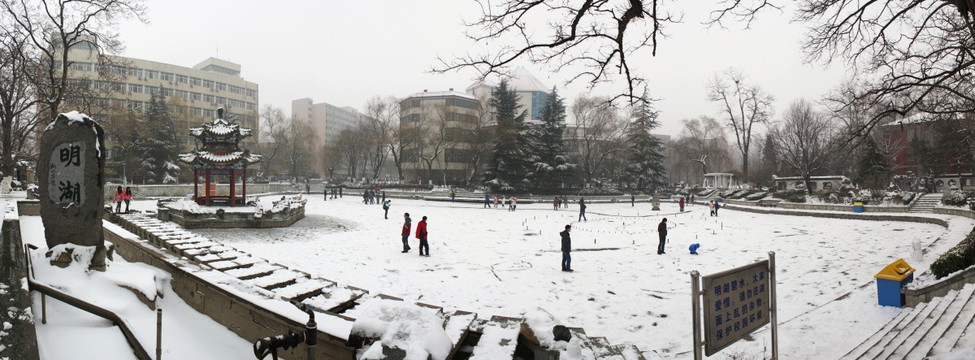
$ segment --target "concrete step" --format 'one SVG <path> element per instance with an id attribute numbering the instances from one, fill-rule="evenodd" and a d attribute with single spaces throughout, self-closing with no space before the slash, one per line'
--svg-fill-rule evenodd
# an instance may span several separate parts
<path id="1" fill-rule="evenodd" d="M 905 358 L 907 354 L 911 352 L 939 321 L 949 309 L 955 298 L 952 296 L 945 296 L 932 310 L 927 317 L 923 318 L 916 328 L 910 329 L 906 329 L 899 334 L 899 342 L 895 341 L 892 346 L 888 346 L 889 353 L 885 352 L 884 358 Z"/>
<path id="2" fill-rule="evenodd" d="M 972 295 L 975 290 L 975 284 L 967 284 L 957 295 L 959 299 L 964 301 L 962 309 L 955 317 L 941 336 L 926 355 L 936 355 L 949 353 L 966 333 L 969 337 L 975 335 L 975 329 L 970 329 L 972 323 L 975 318 L 975 300 Z"/>
<path id="3" fill-rule="evenodd" d="M 886 354 L 888 355 L 905 339 L 901 338 L 902 332 L 909 331 L 918 327 L 935 309 L 941 302 L 944 299 L 940 297 L 929 302 L 912 318 L 901 326 L 896 327 L 881 340 L 881 342 L 869 350 L 864 357 L 866 359 L 886 359 L 887 357 L 881 355 Z"/>
<path id="4" fill-rule="evenodd" d="M 280 288 L 296 283 L 298 278 L 303 278 L 302 274 L 286 269 L 279 269 L 268 275 L 244 281 L 254 285 L 269 290 Z"/>
<path id="5" fill-rule="evenodd" d="M 280 269 L 280 267 L 266 262 L 261 262 L 259 263 L 255 263 L 245 267 L 241 267 L 224 271 L 227 274 L 235 277 L 241 280 L 246 280 L 264 276 L 271 274 L 274 270 Z"/>
<path id="6" fill-rule="evenodd" d="M 453 359 L 470 333 L 469 330 L 472 324 L 477 318 L 477 314 L 464 311 L 457 311 L 447 315 L 447 318 L 444 324 L 444 329 L 452 344 L 451 350 L 447 357 L 449 359 Z"/>
<path id="7" fill-rule="evenodd" d="M 889 321 L 883 328 L 879 330 L 862 342 L 849 352 L 840 359 L 861 359 L 863 355 L 877 344 L 895 328 L 911 319 L 928 304 L 922 303 L 912 309 L 902 309 L 899 314 Z"/>
<path id="8" fill-rule="evenodd" d="M 906 342 L 913 345 L 909 352 L 903 354 L 905 359 L 915 359 L 919 360 L 931 355 L 936 344 L 945 336 L 947 331 L 954 323 L 958 321 L 960 315 L 966 306 L 975 307 L 974 305 L 968 304 L 975 289 L 975 285 L 968 285 L 957 291 L 950 292 L 944 297 L 953 299 L 949 305 L 939 318 L 935 319 L 932 327 L 919 339 Z M 967 323 L 971 318 L 970 314 L 968 319 L 961 319 Z M 893 354 L 898 357 L 898 351 Z"/>
<path id="9" fill-rule="evenodd" d="M 476 360 L 480 360 L 505 359 L 514 358 L 521 326 L 521 319 L 497 316 L 493 316 L 490 320 L 484 321 L 476 321 L 473 331 L 481 333 L 477 343 L 473 348 L 469 359 Z"/>
<path id="10" fill-rule="evenodd" d="M 289 300 L 300 302 L 308 298 L 320 295 L 323 288 L 334 285 L 334 283 L 328 283 L 315 279 L 303 279 L 299 278 L 293 284 L 274 290 L 275 294 Z"/>
<path id="11" fill-rule="evenodd" d="M 341 314 L 355 306 L 357 300 L 369 292 L 364 290 L 345 286 L 335 286 L 321 289 L 320 295 L 306 299 L 302 302 L 318 309 L 322 309 L 337 314 Z"/>

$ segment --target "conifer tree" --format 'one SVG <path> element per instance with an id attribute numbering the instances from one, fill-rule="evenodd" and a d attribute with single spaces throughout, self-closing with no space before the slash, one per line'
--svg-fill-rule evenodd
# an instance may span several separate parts
<path id="1" fill-rule="evenodd" d="M 652 108 L 648 95 L 645 90 L 642 100 L 631 112 L 632 122 L 627 130 L 627 140 L 628 144 L 627 164 L 624 171 L 624 177 L 630 181 L 637 184 L 638 189 L 646 189 L 652 191 L 664 185 L 666 171 L 663 164 L 663 145 L 661 141 L 651 135 L 652 131 L 659 126 L 657 119 L 658 111 Z"/>
<path id="2" fill-rule="evenodd" d="M 532 148 L 534 156 L 528 157 L 533 160 L 530 166 L 533 184 L 536 188 L 549 189 L 554 188 L 564 181 L 564 177 L 571 171 L 574 166 L 568 162 L 568 158 L 565 154 L 563 136 L 565 127 L 566 109 L 563 99 L 557 94 L 557 89 L 553 88 L 552 92 L 546 99 L 541 110 L 541 126 L 532 133 L 533 144 Z"/>
<path id="3" fill-rule="evenodd" d="M 158 91 L 152 93 L 145 114 L 145 119 L 140 122 L 140 132 L 142 136 L 137 142 L 136 148 L 141 158 L 141 167 L 147 183 L 176 183 L 180 168 L 177 164 L 178 153 L 180 149 L 175 130 L 175 122 L 171 116 L 160 87 Z"/>
<path id="4" fill-rule="evenodd" d="M 884 154 L 880 150 L 874 139 L 869 136 L 864 144 L 865 148 L 863 154 L 858 163 L 859 167 L 859 177 L 858 182 L 872 188 L 884 188 L 888 177 L 892 168 L 890 159 Z"/>
<path id="5" fill-rule="evenodd" d="M 508 87 L 507 81 L 502 81 L 500 85 L 492 91 L 492 97 L 489 104 L 494 112 L 494 116 L 496 136 L 493 144 L 492 155 L 485 172 L 485 185 L 489 187 L 494 191 L 508 193 L 520 191 L 527 188 L 525 153 L 523 147 L 526 129 L 524 122 L 526 111 L 521 109 L 516 92 Z"/>

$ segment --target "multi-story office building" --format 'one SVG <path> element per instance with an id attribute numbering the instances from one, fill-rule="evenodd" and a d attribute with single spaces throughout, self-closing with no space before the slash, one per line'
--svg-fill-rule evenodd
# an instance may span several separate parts
<path id="1" fill-rule="evenodd" d="M 293 99 L 291 110 L 293 121 L 303 122 L 309 125 L 312 131 L 308 138 L 314 159 L 310 162 L 310 170 L 322 176 L 327 176 L 324 164 L 325 147 L 337 140 L 342 131 L 348 129 L 356 129 L 365 117 L 352 107 L 341 107 L 326 103 L 313 104 L 312 98 Z"/>
<path id="2" fill-rule="evenodd" d="M 482 105 L 472 94 L 458 92 L 451 90 L 440 92 L 423 92 L 410 95 L 400 102 L 400 128 L 406 134 L 407 140 L 402 155 L 403 174 L 406 181 L 412 182 L 442 184 L 462 184 L 474 172 L 479 171 L 471 160 L 476 147 L 482 145 L 477 143 L 483 116 Z"/>
<path id="3" fill-rule="evenodd" d="M 252 129 L 255 135 L 243 141 L 241 146 L 255 150 L 260 134 L 258 117 L 259 99 L 258 84 L 244 80 L 241 76 L 241 65 L 211 57 L 191 68 L 147 60 L 117 56 L 108 56 L 110 65 L 100 65 L 94 46 L 86 42 L 71 47 L 68 53 L 69 66 L 68 81 L 85 83 L 97 94 L 90 107 L 106 116 L 112 116 L 112 109 L 128 109 L 140 115 L 147 109 L 151 94 L 160 92 L 170 106 L 171 114 L 177 122 L 177 133 L 184 149 L 191 148 L 195 145 L 195 139 L 189 135 L 189 128 L 211 120 L 216 116 L 216 108 L 223 107 L 226 111 L 225 117 L 235 120 L 243 127 Z"/>
<path id="4" fill-rule="evenodd" d="M 524 68 L 517 68 L 511 75 L 505 79 L 508 84 L 508 88 L 514 90 L 518 96 L 518 103 L 521 107 L 521 109 L 527 111 L 526 121 L 541 120 L 541 112 L 545 101 L 551 93 L 551 88 L 546 87 L 543 83 Z M 465 90 L 471 94 L 485 106 L 490 103 L 492 91 L 500 85 L 493 82 L 485 80 L 481 80 L 474 83 Z"/>

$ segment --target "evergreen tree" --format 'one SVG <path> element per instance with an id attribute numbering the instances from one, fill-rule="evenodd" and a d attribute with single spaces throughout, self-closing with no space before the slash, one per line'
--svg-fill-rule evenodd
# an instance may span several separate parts
<path id="1" fill-rule="evenodd" d="M 574 166 L 570 164 L 564 150 L 563 134 L 565 126 L 566 110 L 563 100 L 558 94 L 557 90 L 553 88 L 552 92 L 546 99 L 541 110 L 541 126 L 531 133 L 530 139 L 534 140 L 531 147 L 533 155 L 528 157 L 532 162 L 530 164 L 531 178 L 535 187 L 545 189 L 555 188 L 565 181 L 564 179 Z"/>
<path id="2" fill-rule="evenodd" d="M 526 137 L 526 128 L 524 122 L 527 113 L 519 106 L 516 92 L 508 87 L 507 81 L 502 81 L 500 85 L 492 91 L 492 97 L 489 103 L 494 112 L 494 119 L 496 123 L 496 137 L 493 144 L 492 155 L 485 172 L 485 185 L 497 192 L 514 192 L 523 190 L 527 188 L 525 151 L 522 147 Z"/>
<path id="3" fill-rule="evenodd" d="M 648 94 L 645 92 L 639 106 L 633 108 L 631 115 L 633 120 L 627 131 L 628 150 L 626 166 L 624 170 L 624 177 L 631 182 L 635 182 L 640 190 L 646 188 L 651 191 L 665 185 L 665 176 L 666 170 L 663 164 L 663 145 L 661 141 L 651 135 L 652 131 L 659 126 L 657 119 L 659 113 L 651 106 Z"/>
<path id="4" fill-rule="evenodd" d="M 862 157 L 859 160 L 859 177 L 856 181 L 868 187 L 873 188 L 885 188 L 892 167 L 890 159 L 884 154 L 880 150 L 873 138 L 868 137 Z"/>
<path id="5" fill-rule="evenodd" d="M 760 175 L 758 183 L 760 184 L 771 183 L 774 176 L 779 174 L 775 173 L 780 169 L 779 160 L 774 137 L 770 131 L 766 136 L 762 151 L 762 171 Z"/>
<path id="6" fill-rule="evenodd" d="M 147 183 L 175 183 L 180 170 L 176 160 L 180 149 L 175 130 L 175 123 L 170 114 L 165 99 L 161 96 L 162 88 L 151 94 L 150 101 L 145 112 L 145 119 L 140 122 L 140 132 L 142 136 L 137 142 L 136 148 L 141 158 L 141 169 Z"/>

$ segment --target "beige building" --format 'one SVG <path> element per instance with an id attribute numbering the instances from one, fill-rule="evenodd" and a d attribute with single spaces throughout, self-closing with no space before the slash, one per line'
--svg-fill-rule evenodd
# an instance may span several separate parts
<path id="1" fill-rule="evenodd" d="M 478 171 L 471 162 L 473 148 L 477 145 L 472 142 L 472 137 L 482 122 L 478 119 L 483 115 L 481 103 L 472 94 L 457 92 L 452 90 L 437 92 L 423 92 L 410 95 L 400 102 L 400 129 L 408 134 L 409 144 L 403 149 L 402 162 L 405 181 L 413 183 L 417 182 L 425 184 L 462 184 L 474 172 Z"/>
<path id="2" fill-rule="evenodd" d="M 140 59 L 116 56 L 107 56 L 113 65 L 99 66 L 96 52 L 91 44 L 83 43 L 70 49 L 68 56 L 70 62 L 69 79 L 76 82 L 85 81 L 87 86 L 98 91 L 90 106 L 94 109 L 126 108 L 141 114 L 148 106 L 151 94 L 160 92 L 170 105 L 170 109 L 177 122 L 177 132 L 184 149 L 195 146 L 195 139 L 189 135 L 188 129 L 214 119 L 217 107 L 223 107 L 227 112 L 225 118 L 236 120 L 242 127 L 252 129 L 255 136 L 246 139 L 241 146 L 255 150 L 260 134 L 258 117 L 259 99 L 258 84 L 244 80 L 241 76 L 241 65 L 211 57 L 192 67 L 187 67 Z M 110 76 L 99 76 L 100 71 Z"/>
<path id="3" fill-rule="evenodd" d="M 327 173 L 324 168 L 324 161 L 322 157 L 325 153 L 324 148 L 338 139 L 340 133 L 346 129 L 357 129 L 365 117 L 352 107 L 341 107 L 326 103 L 314 104 L 312 98 L 293 99 L 291 111 L 293 120 L 309 124 L 313 133 L 308 137 L 312 144 L 311 149 L 314 158 L 309 165 L 311 171 L 325 177 Z"/>

